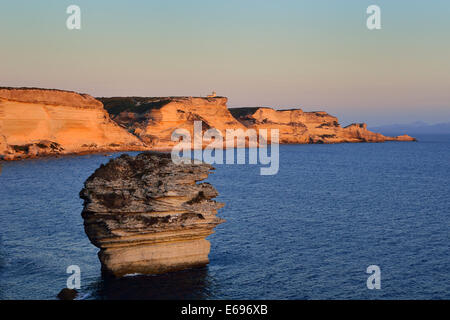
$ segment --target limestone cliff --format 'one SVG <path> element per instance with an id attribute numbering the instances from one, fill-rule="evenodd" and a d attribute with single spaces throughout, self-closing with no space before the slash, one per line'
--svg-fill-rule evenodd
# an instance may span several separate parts
<path id="1" fill-rule="evenodd" d="M 0 88 L 0 159 L 11 160 L 46 155 L 121 150 L 142 150 L 145 146 L 140 140 L 122 128 L 110 119 L 101 102 L 88 95 L 67 91 L 30 88 Z"/>
<path id="2" fill-rule="evenodd" d="M 367 130 L 366 124 L 354 124 L 341 128 L 337 118 L 322 111 L 314 112 L 305 112 L 300 109 L 276 110 L 269 108 L 227 108 L 227 97 L 168 97 L 156 98 L 134 97 L 98 98 L 98 100 L 88 95 L 68 91 L 28 88 L 0 88 L 0 159 L 10 160 L 48 155 L 110 151 L 145 150 L 151 149 L 168 150 L 179 142 L 172 141 L 171 136 L 175 129 L 186 129 L 194 139 L 194 121 L 202 121 L 202 131 L 215 127 L 224 136 L 227 129 L 234 130 L 237 136 L 243 135 L 246 128 L 259 129 L 278 129 L 280 133 L 280 143 L 326 143 L 359 142 L 410 141 L 416 140 L 406 135 L 399 137 L 389 137 Z M 211 142 L 204 139 L 203 147 Z"/>
<path id="3" fill-rule="evenodd" d="M 194 137 L 193 129 L 194 125 L 194 121 L 202 121 L 203 125 L 203 131 L 212 128 L 219 130 L 224 136 L 226 129 L 246 129 L 243 125 L 232 116 L 226 104 L 228 99 L 224 97 L 209 97 L 205 98 L 197 97 L 176 97 L 154 98 L 128 97 L 117 97 L 115 98 L 97 98 L 105 104 L 105 109 L 109 112 L 113 120 L 125 127 L 153 148 L 166 149 L 171 147 L 177 143 L 171 140 L 171 136 L 173 131 L 178 128 L 189 130 L 191 137 Z"/>
<path id="4" fill-rule="evenodd" d="M 337 118 L 323 111 L 311 112 L 305 112 L 301 109 L 277 110 L 270 108 L 227 108 L 227 99 L 222 97 L 208 98 L 177 97 L 155 98 L 129 97 L 117 97 L 115 98 L 99 98 L 104 104 L 106 109 L 111 115 L 112 119 L 139 137 L 147 144 L 155 148 L 167 149 L 176 144 L 170 138 L 173 131 L 177 128 L 187 129 L 193 137 L 193 124 L 195 120 L 203 120 L 203 129 L 215 128 L 225 134 L 226 129 L 278 129 L 280 133 L 280 143 L 284 144 L 289 143 L 295 144 L 318 143 L 367 142 L 402 141 L 414 141 L 415 139 L 409 136 L 395 137 L 389 137 L 367 130 L 366 124 L 354 124 L 342 128 Z"/>
<path id="5" fill-rule="evenodd" d="M 83 216 L 86 233 L 93 244 L 100 248 L 99 257 L 104 272 L 117 276 L 136 273 L 150 274 L 167 272 L 191 267 L 202 266 L 208 263 L 210 244 L 205 238 L 213 232 L 213 228 L 224 221 L 215 215 L 223 204 L 210 200 L 219 194 L 210 183 L 196 183 L 205 179 L 213 168 L 207 164 L 187 164 L 177 165 L 171 162 L 170 155 L 151 152 L 132 157 L 123 155 L 100 167 L 86 180 L 84 189 L 79 193 L 84 202 Z"/>
<path id="6" fill-rule="evenodd" d="M 301 109 L 279 110 L 275 110 L 271 108 L 231 108 L 230 111 L 232 115 L 248 128 L 259 129 L 279 129 L 280 139 L 280 143 L 306 144 L 307 143 L 332 143 L 355 142 L 373 142 L 396 141 L 414 141 L 415 139 L 409 136 L 393 137 L 386 137 L 381 134 L 372 132 L 368 130 L 366 124 L 353 124 L 343 128 L 340 125 L 337 118 L 323 111 L 309 112 L 305 112 Z"/>

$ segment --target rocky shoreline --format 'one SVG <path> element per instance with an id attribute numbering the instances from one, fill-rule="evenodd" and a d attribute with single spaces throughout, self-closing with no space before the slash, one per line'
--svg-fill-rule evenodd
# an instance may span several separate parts
<path id="1" fill-rule="evenodd" d="M 54 156 L 111 152 L 157 150 L 169 150 L 177 143 L 171 140 L 171 134 L 176 128 L 184 129 L 193 134 L 194 121 L 202 121 L 204 130 L 215 128 L 221 131 L 228 129 L 244 132 L 249 129 L 279 129 L 281 144 L 298 144 L 403 141 L 417 141 L 409 136 L 390 137 L 367 130 L 366 124 L 355 124 L 345 127 L 341 127 L 337 118 L 323 111 L 307 112 L 300 109 L 278 110 L 267 108 L 228 108 L 226 97 L 134 97 L 94 98 L 88 95 L 62 90 L 30 88 L 10 88 L 2 87 L 0 91 L 0 160 L 16 160 Z"/>

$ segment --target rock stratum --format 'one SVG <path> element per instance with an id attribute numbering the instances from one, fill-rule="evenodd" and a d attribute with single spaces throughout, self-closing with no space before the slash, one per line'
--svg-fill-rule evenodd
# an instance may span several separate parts
<path id="1" fill-rule="evenodd" d="M 99 255 L 103 272 L 118 277 L 128 274 L 154 274 L 194 267 L 203 266 L 209 263 L 208 256 L 211 244 L 205 238 L 213 233 L 213 228 L 224 221 L 216 216 L 217 210 L 224 205 L 213 200 L 218 194 L 214 187 L 208 183 L 196 183 L 207 178 L 213 167 L 205 163 L 176 165 L 171 160 L 170 155 L 153 152 L 145 152 L 134 157 L 123 155 L 98 168 L 86 181 L 80 196 L 84 201 L 84 208 L 82 214 L 86 233 L 93 244 L 100 248 Z"/>
<path id="2" fill-rule="evenodd" d="M 409 136 L 390 137 L 369 131 L 364 123 L 341 127 L 337 118 L 323 111 L 305 112 L 301 109 L 277 110 L 270 108 L 228 108 L 226 97 L 132 97 L 94 98 L 88 95 L 67 91 L 30 88 L 0 88 L 0 159 L 11 160 L 50 155 L 118 151 L 147 150 L 168 150 L 179 142 L 171 139 L 174 129 L 185 129 L 194 137 L 194 121 L 202 121 L 202 131 L 214 128 L 225 134 L 227 129 L 235 130 L 236 136 L 245 135 L 246 129 L 279 129 L 280 143 L 304 144 L 309 143 L 377 142 L 394 141 L 415 141 Z M 203 147 L 210 143 L 204 140 Z"/>
<path id="3" fill-rule="evenodd" d="M 123 150 L 142 150 L 146 147 L 143 142 L 135 136 L 131 134 L 110 119 L 101 102 L 88 95 L 68 91 L 27 88 L 0 88 L 0 158 L 10 160 L 50 155 Z"/>

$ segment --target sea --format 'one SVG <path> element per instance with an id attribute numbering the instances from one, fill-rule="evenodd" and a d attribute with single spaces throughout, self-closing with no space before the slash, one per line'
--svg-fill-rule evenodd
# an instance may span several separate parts
<path id="1" fill-rule="evenodd" d="M 226 204 L 217 214 L 225 220 L 208 239 L 211 243 L 210 264 L 205 267 L 158 275 L 131 275 L 118 279 L 102 278 L 96 247 L 92 245 L 85 234 L 81 215 L 82 203 L 79 194 L 85 180 L 103 163 L 121 154 L 71 156 L 1 163 L 0 184 L 0 299 L 55 299 L 59 291 L 66 286 L 68 278 L 67 268 L 74 265 L 79 266 L 81 279 L 78 299 L 450 299 L 450 135 L 426 135 L 418 137 L 418 142 L 363 143 L 323 145 L 281 145 L 279 152 L 279 172 L 274 175 L 260 175 L 260 165 L 244 164 L 215 165 L 216 170 L 206 179 L 220 192 L 216 200 Z M 369 266 L 376 266 L 379 289 L 370 286 L 374 278 Z"/>

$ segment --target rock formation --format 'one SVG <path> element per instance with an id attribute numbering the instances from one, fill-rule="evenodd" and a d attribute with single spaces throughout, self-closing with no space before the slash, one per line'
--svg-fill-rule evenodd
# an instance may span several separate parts
<path id="1" fill-rule="evenodd" d="M 103 108 L 102 103 L 90 96 L 67 91 L 29 88 L 0 88 L 0 159 L 11 160 L 46 155 L 121 150 L 141 150 L 145 148 L 144 143 L 111 120 L 108 114 Z"/>
<path id="2" fill-rule="evenodd" d="M 226 108 L 227 99 L 223 97 L 211 97 L 203 98 L 181 97 L 149 98 L 137 97 L 118 97 L 114 98 L 99 98 L 104 104 L 106 109 L 111 115 L 112 119 L 139 137 L 146 143 L 156 148 L 165 149 L 169 148 L 175 144 L 170 138 L 172 133 L 175 128 L 187 129 L 193 137 L 193 124 L 195 120 L 202 120 L 204 129 L 215 128 L 224 133 L 226 129 L 279 129 L 280 135 L 280 143 L 287 144 L 362 142 L 407 141 L 414 141 L 415 139 L 406 135 L 401 137 L 389 137 L 367 130 L 366 124 L 353 124 L 344 128 L 340 126 L 337 118 L 323 111 L 311 112 L 305 112 L 301 109 L 277 110 L 270 108 Z"/>
<path id="3" fill-rule="evenodd" d="M 125 127 L 149 145 L 156 149 L 167 149 L 178 143 L 171 140 L 171 136 L 173 131 L 178 128 L 185 129 L 190 132 L 191 137 L 194 137 L 193 129 L 194 127 L 194 121 L 202 121 L 203 127 L 203 131 L 214 128 L 225 134 L 226 129 L 247 129 L 243 125 L 232 116 L 227 106 L 227 98 L 223 97 L 176 97 L 154 98 L 126 97 L 119 97 L 115 98 L 99 98 L 104 104 L 106 109 L 110 114 L 113 120 Z"/>
<path id="4" fill-rule="evenodd" d="M 149 152 L 140 154 L 135 157 L 123 155 L 100 167 L 86 180 L 84 189 L 79 193 L 84 202 L 83 216 L 86 233 L 93 244 L 100 248 L 99 257 L 104 272 L 116 276 L 137 273 L 147 274 L 162 273 L 186 268 L 207 265 L 210 243 L 204 238 L 213 233 L 213 228 L 224 221 L 216 216 L 217 210 L 224 205 L 211 199 L 219 195 L 210 183 L 196 183 L 205 179 L 213 168 L 207 164 L 187 164 L 177 165 L 172 162 L 169 154 Z"/>
<path id="5" fill-rule="evenodd" d="M 172 141 L 171 136 L 175 129 L 186 129 L 194 139 L 194 121 L 202 121 L 202 131 L 214 128 L 234 142 L 234 138 L 225 134 L 227 129 L 234 130 L 236 136 L 244 136 L 245 129 L 279 129 L 281 143 L 303 144 L 308 143 L 374 142 L 395 141 L 414 141 L 415 139 L 406 135 L 397 137 L 389 137 L 367 130 L 366 124 L 354 124 L 341 128 L 337 118 L 322 111 L 312 112 L 305 112 L 300 109 L 276 110 L 269 108 L 227 108 L 227 97 L 170 97 L 154 98 L 136 97 L 94 98 L 88 95 L 67 91 L 30 88 L 0 88 L 0 159 L 10 160 L 50 155 L 118 151 L 147 150 L 169 150 L 180 141 Z M 203 140 L 203 147 L 209 144 L 210 140 Z"/>
<path id="6" fill-rule="evenodd" d="M 372 132 L 368 130 L 366 124 L 353 124 L 343 128 L 340 125 L 337 118 L 323 111 L 309 112 L 305 112 L 300 109 L 280 110 L 275 110 L 271 108 L 231 108 L 230 111 L 232 115 L 248 128 L 259 129 L 279 129 L 279 138 L 281 144 L 331 143 L 356 142 L 373 142 L 396 141 L 414 141 L 415 139 L 406 135 L 399 137 L 387 137 L 381 134 Z"/>

